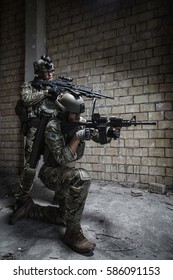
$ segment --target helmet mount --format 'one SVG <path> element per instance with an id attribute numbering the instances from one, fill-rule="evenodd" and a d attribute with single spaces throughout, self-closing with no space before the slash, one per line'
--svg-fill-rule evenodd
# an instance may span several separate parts
<path id="1" fill-rule="evenodd" d="M 45 72 L 54 71 L 54 64 L 52 62 L 51 58 L 47 55 L 42 55 L 41 58 L 33 63 L 34 68 L 34 72 L 35 74 L 39 74 L 41 72 Z"/>

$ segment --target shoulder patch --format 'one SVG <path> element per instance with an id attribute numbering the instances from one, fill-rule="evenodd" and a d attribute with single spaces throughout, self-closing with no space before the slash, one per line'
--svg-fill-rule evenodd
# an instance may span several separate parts
<path id="1" fill-rule="evenodd" d="M 47 139 L 55 141 L 57 136 L 56 133 L 50 132 L 46 132 L 46 135 Z"/>

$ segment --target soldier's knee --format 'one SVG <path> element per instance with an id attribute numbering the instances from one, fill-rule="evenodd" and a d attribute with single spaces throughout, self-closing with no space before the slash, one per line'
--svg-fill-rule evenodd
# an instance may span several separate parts
<path id="1" fill-rule="evenodd" d="M 72 186 L 76 187 L 84 185 L 89 186 L 91 182 L 90 174 L 84 169 L 83 168 L 79 168 L 77 169 L 73 169 L 69 171 L 65 174 L 64 182 L 68 184 L 70 186 Z"/>
<path id="2" fill-rule="evenodd" d="M 90 182 L 91 180 L 90 174 L 89 174 L 87 170 L 86 172 L 86 170 L 82 168 L 78 168 L 77 170 L 79 174 L 78 176 L 79 176 L 82 182 L 85 181 L 83 182 L 88 181 Z"/>

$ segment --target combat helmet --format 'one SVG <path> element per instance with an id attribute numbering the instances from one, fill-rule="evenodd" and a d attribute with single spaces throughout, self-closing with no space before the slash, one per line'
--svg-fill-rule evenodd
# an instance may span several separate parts
<path id="1" fill-rule="evenodd" d="M 33 63 L 34 69 L 34 74 L 37 74 L 41 72 L 45 72 L 54 71 L 54 64 L 53 64 L 51 59 L 50 57 L 46 55 L 42 55 L 40 59 Z"/>
<path id="2" fill-rule="evenodd" d="M 82 97 L 77 95 L 75 96 L 72 94 L 67 92 L 62 95 L 62 96 L 57 98 L 55 102 L 58 108 L 61 112 L 68 112 L 80 114 L 84 112 L 85 110 L 85 106 L 84 101 Z"/>

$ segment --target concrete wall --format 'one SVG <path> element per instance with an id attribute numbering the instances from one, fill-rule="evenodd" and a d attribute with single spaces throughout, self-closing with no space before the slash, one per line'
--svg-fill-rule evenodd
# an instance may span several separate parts
<path id="1" fill-rule="evenodd" d="M 23 163 L 23 137 L 20 131 L 20 125 L 17 116 L 15 115 L 14 108 L 20 93 L 20 87 L 24 79 L 24 71 L 25 37 L 24 29 L 25 31 L 24 16 L 24 0 L 19 0 L 15 1 L 11 0 L 1 0 L 0 16 L 1 22 L 0 47 L 0 170 L 5 169 L 7 172 L 14 173 L 18 172 L 19 168 Z"/>
<path id="2" fill-rule="evenodd" d="M 33 70 L 33 62 L 37 60 L 41 55 L 46 53 L 46 15 L 45 0 L 25 0 L 25 79 L 26 81 L 34 79 L 33 78 L 34 73 Z"/>
<path id="3" fill-rule="evenodd" d="M 74 83 L 89 85 L 95 89 L 99 89 L 105 94 L 116 97 L 114 101 L 108 100 L 102 100 L 99 104 L 99 112 L 105 115 L 119 115 L 128 120 L 135 114 L 138 120 L 152 120 L 157 121 L 157 126 L 122 129 L 121 139 L 103 147 L 92 143 L 87 143 L 86 155 L 81 161 L 81 165 L 91 172 L 92 177 L 96 179 L 123 181 L 134 183 L 147 184 L 151 182 L 173 184 L 173 120 L 172 104 L 173 96 L 172 90 L 173 86 L 173 29 L 172 20 L 173 10 L 172 1 L 150 0 L 104 0 L 90 1 L 79 0 L 74 1 L 64 0 L 55 1 L 49 0 L 47 4 L 47 47 L 57 66 L 57 72 L 74 77 Z M 87 100 L 87 116 L 89 116 L 91 103 Z"/>
<path id="4" fill-rule="evenodd" d="M 90 171 L 92 178 L 99 179 L 145 184 L 152 182 L 163 183 L 169 185 L 173 184 L 173 120 L 172 106 L 173 96 L 172 92 L 173 84 L 173 26 L 172 22 L 173 8 L 172 0 L 98 0 L 94 1 L 46 0 L 47 51 L 54 61 L 56 68 L 56 74 L 62 74 L 72 76 L 75 83 L 91 86 L 96 90 L 100 90 L 105 94 L 113 96 L 115 100 L 103 100 L 98 103 L 98 111 L 104 115 L 120 115 L 126 120 L 136 115 L 138 120 L 157 120 L 157 126 L 122 129 L 121 139 L 113 142 L 109 145 L 101 146 L 91 142 L 87 144 L 86 154 L 81 161 L 80 165 Z M 22 165 L 23 138 L 19 130 L 19 123 L 14 113 L 14 106 L 19 93 L 19 87 L 24 79 L 25 40 L 24 27 L 24 1 L 2 1 L 1 12 L 2 31 L 1 36 L 1 72 L 0 76 L 1 84 L 0 95 L 1 99 L 0 150 L 0 168 L 5 168 L 17 173 Z M 91 102 L 86 100 L 87 109 L 85 115 L 89 118 L 91 110 Z"/>
<path id="5" fill-rule="evenodd" d="M 0 65 L 1 69 L 0 74 L 0 83 L 1 81 L 0 96 L 1 100 L 0 107 L 1 116 L 0 129 L 0 169 L 11 173 L 19 173 L 23 167 L 24 157 L 24 139 L 20 128 L 20 124 L 18 118 L 15 114 L 14 107 L 20 95 L 20 87 L 24 81 L 33 79 L 33 62 L 43 54 L 46 52 L 46 14 L 45 1 L 41 0 L 33 0 L 27 1 L 25 0 L 9 1 L 2 0 L 1 11 L 1 32 L 0 51 L 1 55 L 0 60 Z"/>

